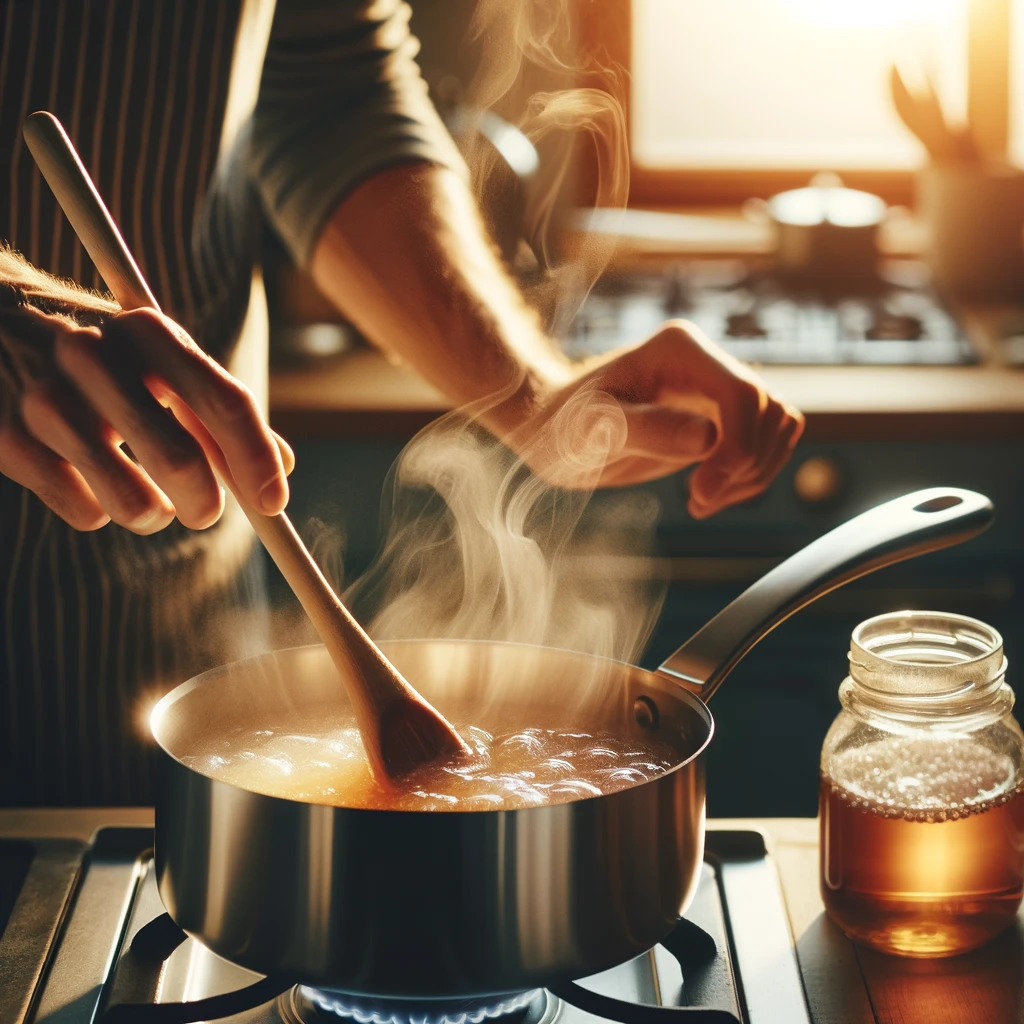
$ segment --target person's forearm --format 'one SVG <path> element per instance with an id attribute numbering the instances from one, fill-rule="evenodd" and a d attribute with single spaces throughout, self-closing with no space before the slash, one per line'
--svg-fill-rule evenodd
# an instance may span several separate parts
<path id="1" fill-rule="evenodd" d="M 481 418 L 500 431 L 511 429 L 549 395 L 574 375 L 569 363 L 555 349 L 493 250 L 465 182 L 452 171 L 424 164 L 404 164 L 379 173 L 354 190 L 331 216 L 314 249 L 310 268 L 320 289 L 372 342 L 404 361 L 459 405 L 495 396 L 495 405 Z"/>
<path id="2" fill-rule="evenodd" d="M 565 360 L 543 330 L 489 244 L 468 188 L 456 173 L 426 164 L 409 164 L 375 174 L 338 206 L 313 248 L 312 269 L 319 286 L 372 341 L 401 358 L 460 405 L 477 402 L 472 414 L 515 449 L 534 472 L 559 487 L 621 486 L 642 483 L 700 463 L 688 480 L 691 514 L 702 518 L 763 491 L 787 460 L 802 431 L 803 417 L 768 390 L 749 369 L 725 353 L 691 324 L 670 322 L 650 338 L 578 364 Z"/>

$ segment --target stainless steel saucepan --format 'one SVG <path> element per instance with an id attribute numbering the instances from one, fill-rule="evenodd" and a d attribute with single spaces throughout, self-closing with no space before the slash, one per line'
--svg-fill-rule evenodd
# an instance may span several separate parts
<path id="1" fill-rule="evenodd" d="M 687 908 L 696 886 L 703 854 L 705 815 L 704 752 L 713 737 L 713 719 L 704 703 L 743 655 L 773 627 L 818 596 L 879 567 L 968 539 L 989 525 L 993 512 L 989 499 L 970 491 L 942 488 L 911 493 L 856 517 L 789 558 L 744 592 L 654 672 L 573 652 L 522 645 L 460 641 L 408 641 L 381 645 L 393 662 L 435 707 L 477 707 L 539 726 L 595 725 L 639 739 L 656 734 L 678 743 L 681 761 L 667 774 L 609 795 L 511 811 L 395 812 L 324 806 L 259 795 L 204 776 L 180 761 L 196 738 L 237 727 L 239 721 L 270 721 L 293 706 L 335 708 L 346 698 L 323 647 L 288 650 L 205 673 L 170 692 L 152 713 L 152 730 L 160 749 L 162 777 L 156 808 L 156 870 L 163 903 L 175 922 L 218 954 L 262 974 L 349 993 L 424 999 L 517 992 L 586 976 L 629 959 L 665 938 Z"/>

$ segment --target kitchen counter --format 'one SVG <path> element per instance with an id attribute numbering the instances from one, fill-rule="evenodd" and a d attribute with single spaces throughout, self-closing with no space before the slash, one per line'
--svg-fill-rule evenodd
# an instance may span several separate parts
<path id="1" fill-rule="evenodd" d="M 980 365 L 955 367 L 850 366 L 764 366 L 757 369 L 770 386 L 803 411 L 807 418 L 807 437 L 816 441 L 861 440 L 1024 440 L 1024 369 L 1002 364 L 993 340 L 999 333 L 1007 312 L 986 310 L 964 314 L 965 325 L 984 356 Z M 270 383 L 271 420 L 276 429 L 290 439 L 407 438 L 451 407 L 442 394 L 407 368 L 392 363 L 375 351 L 363 348 L 304 368 L 272 368 Z"/>
<path id="2" fill-rule="evenodd" d="M 883 1021 L 904 1024 L 946 1024 L 1024 1022 L 1024 914 L 1018 926 L 976 953 L 943 961 L 900 960 L 856 948 L 824 917 L 817 887 L 817 822 L 812 819 L 719 819 L 708 822 L 711 829 L 758 828 L 767 834 L 776 859 L 813 1018 L 816 1024 L 872 1024 Z M 145 807 L 99 810 L 0 810 L 0 836 L 73 837 L 87 839 L 101 825 L 152 825 L 152 810 Z"/>
<path id="3" fill-rule="evenodd" d="M 772 387 L 807 415 L 806 438 L 816 441 L 930 440 L 1024 440 L 1024 340 L 1024 307 L 1018 304 L 984 305 L 958 303 L 953 309 L 980 357 L 975 366 L 761 366 L 756 369 Z M 271 367 L 270 403 L 273 425 L 289 439 L 407 438 L 451 407 L 443 395 L 409 369 L 391 362 L 377 351 L 361 346 L 349 352 L 305 365 Z M 694 258 L 759 259 L 771 250 L 772 240 L 767 225 L 752 222 L 735 208 L 672 211 L 671 228 L 642 231 L 642 237 L 617 236 L 614 267 L 627 270 L 662 265 L 665 261 Z M 287 312 L 303 323 L 332 318 L 335 312 L 304 276 L 290 271 L 281 290 L 287 300 Z M 888 221 L 880 239 L 882 253 L 890 257 L 920 257 L 923 243 L 922 227 L 913 217 L 899 216 Z"/>

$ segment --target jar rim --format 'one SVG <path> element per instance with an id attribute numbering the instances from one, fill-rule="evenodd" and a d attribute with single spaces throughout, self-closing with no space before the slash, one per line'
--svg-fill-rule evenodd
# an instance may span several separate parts
<path id="1" fill-rule="evenodd" d="M 881 614 L 861 623 L 853 630 L 849 654 L 851 678 L 861 686 L 881 695 L 933 700 L 986 690 L 1001 683 L 1006 671 L 1002 637 L 992 626 L 968 616 L 944 612 L 905 610 Z"/>
<path id="2" fill-rule="evenodd" d="M 906 665 L 935 666 L 935 661 L 917 661 L 909 658 L 891 659 L 877 652 L 875 648 L 867 643 L 872 633 L 880 627 L 900 623 L 905 624 L 915 619 L 924 624 L 930 621 L 943 621 L 951 626 L 972 627 L 977 638 L 985 637 L 985 649 L 980 649 L 975 656 L 956 660 L 956 664 L 967 665 L 984 660 L 1003 646 L 1003 638 L 995 628 L 977 619 L 957 613 L 914 610 L 905 610 L 880 614 L 863 621 L 854 629 L 851 639 L 851 647 L 855 646 L 876 657 L 894 664 Z M 877 639 L 882 639 L 893 634 L 879 634 Z M 911 629 L 910 636 L 914 635 Z"/>

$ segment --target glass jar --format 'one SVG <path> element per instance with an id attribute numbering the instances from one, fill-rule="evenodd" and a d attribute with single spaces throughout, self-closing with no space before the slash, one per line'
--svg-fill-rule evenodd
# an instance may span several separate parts
<path id="1" fill-rule="evenodd" d="M 956 955 L 981 945 L 1015 920 L 1024 887 L 1024 736 L 1011 714 L 1015 695 L 1005 681 L 1006 664 L 1000 634 L 980 621 L 954 614 L 905 611 L 878 616 L 859 625 L 851 636 L 850 673 L 838 690 L 843 708 L 827 733 L 821 758 L 820 819 L 821 892 L 828 915 L 852 940 L 889 953 L 918 958 Z"/>

